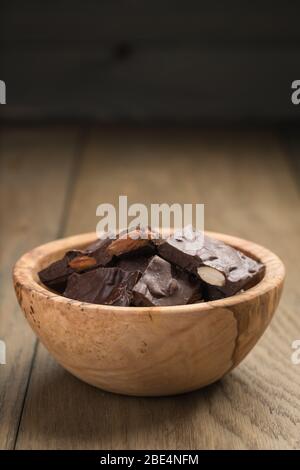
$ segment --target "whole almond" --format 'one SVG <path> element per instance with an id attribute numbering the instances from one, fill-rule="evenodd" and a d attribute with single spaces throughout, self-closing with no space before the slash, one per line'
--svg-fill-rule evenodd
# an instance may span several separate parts
<path id="1" fill-rule="evenodd" d="M 94 266 L 96 266 L 97 262 L 95 258 L 88 256 L 84 255 L 82 256 L 78 256 L 73 259 L 68 263 L 69 267 L 73 269 L 78 272 L 83 271 L 90 268 Z"/>
<path id="2" fill-rule="evenodd" d="M 140 229 L 136 229 L 129 233 L 125 233 L 115 240 L 108 246 L 107 251 L 110 255 L 120 256 L 120 255 L 134 251 L 143 247 L 149 245 L 149 239 L 150 241 L 153 235 L 154 239 L 154 234 L 150 230 L 142 231 Z M 143 234 L 143 238 L 140 238 L 141 234 Z M 144 238 L 146 234 L 147 238 Z"/>
<path id="3" fill-rule="evenodd" d="M 107 252 L 111 255 L 119 256 L 119 255 L 133 251 L 134 251 L 145 246 L 149 244 L 149 241 L 144 239 L 136 239 L 136 240 L 129 238 L 119 238 L 112 242 L 110 246 L 107 248 Z"/>
<path id="4" fill-rule="evenodd" d="M 224 274 L 220 271 L 216 269 L 209 266 L 202 266 L 197 269 L 198 276 L 205 282 L 211 285 L 219 287 L 223 287 L 225 285 L 226 281 Z"/>

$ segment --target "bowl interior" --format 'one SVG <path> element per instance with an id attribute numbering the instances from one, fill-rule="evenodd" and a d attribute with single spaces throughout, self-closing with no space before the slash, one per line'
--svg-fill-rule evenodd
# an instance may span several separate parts
<path id="1" fill-rule="evenodd" d="M 223 241 L 265 265 L 265 273 L 263 278 L 259 283 L 242 293 L 224 299 L 196 304 L 184 305 L 168 307 L 150 307 L 153 311 L 157 310 L 162 311 L 174 310 L 191 309 L 196 306 L 197 310 L 208 304 L 222 304 L 222 306 L 235 304 L 241 301 L 246 293 L 254 297 L 259 294 L 276 286 L 280 280 L 284 279 L 284 267 L 280 259 L 273 253 L 267 249 L 252 242 L 220 233 L 206 232 L 206 234 Z M 24 255 L 17 263 L 15 269 L 16 277 L 19 278 L 21 273 L 21 282 L 31 286 L 31 288 L 37 290 L 44 295 L 53 296 L 57 299 L 59 298 L 63 301 L 69 300 L 45 287 L 40 281 L 38 276 L 38 272 L 63 256 L 66 251 L 73 249 L 82 249 L 92 243 L 96 240 L 96 234 L 93 232 L 86 234 L 78 235 L 54 241 L 41 246 Z M 149 307 L 130 307 L 131 312 L 145 309 L 149 309 Z M 109 306 L 110 309 L 128 309 L 128 307 L 113 307 Z M 97 304 L 85 304 L 93 307 Z M 83 302 L 73 301 L 74 304 L 79 303 Z M 105 304 L 100 307 L 106 308 Z"/>

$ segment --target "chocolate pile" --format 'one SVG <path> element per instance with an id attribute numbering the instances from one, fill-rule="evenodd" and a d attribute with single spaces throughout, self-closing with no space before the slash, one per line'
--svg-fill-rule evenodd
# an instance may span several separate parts
<path id="1" fill-rule="evenodd" d="M 188 227 L 164 240 L 150 229 L 138 228 L 129 232 L 123 232 L 115 239 L 98 240 L 84 250 L 73 250 L 66 253 L 63 258 L 39 272 L 40 281 L 50 289 L 69 298 L 85 302 L 118 306 L 162 306 L 181 305 L 224 298 L 250 288 L 261 280 L 264 274 L 264 266 L 223 242 L 204 235 L 204 244 L 202 234 Z"/>

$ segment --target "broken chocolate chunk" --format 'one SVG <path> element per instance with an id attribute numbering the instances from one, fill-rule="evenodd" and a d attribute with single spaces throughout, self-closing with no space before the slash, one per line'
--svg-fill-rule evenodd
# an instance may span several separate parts
<path id="1" fill-rule="evenodd" d="M 69 277 L 64 296 L 72 299 L 90 303 L 111 305 L 120 306 L 129 306 L 132 298 L 132 290 L 140 275 L 139 272 L 127 272 L 117 268 L 105 268 L 101 267 L 94 270 L 81 274 L 74 273 Z"/>
<path id="2" fill-rule="evenodd" d="M 94 257 L 85 255 L 80 255 L 78 256 L 77 256 L 68 263 L 69 267 L 73 269 L 77 272 L 81 272 L 88 269 L 96 266 L 97 265 L 97 261 Z"/>
<path id="3" fill-rule="evenodd" d="M 145 255 L 135 254 L 127 255 L 129 254 L 118 257 L 114 260 L 114 266 L 124 270 L 127 271 L 138 271 L 142 273 L 144 272 L 148 265 L 151 259 L 151 257 Z"/>
<path id="4" fill-rule="evenodd" d="M 96 259 L 98 267 L 102 266 L 106 266 L 111 260 L 112 259 L 112 255 L 108 252 L 108 248 L 114 240 L 109 238 L 103 238 L 105 239 L 100 239 L 90 245 L 84 250 L 84 254 L 85 254 Z"/>
<path id="5" fill-rule="evenodd" d="M 197 273 L 197 268 L 200 264 L 199 258 L 197 256 L 198 251 L 202 248 L 204 238 L 203 233 L 195 230 L 191 226 L 187 226 L 181 231 L 176 231 L 175 233 L 165 240 L 160 241 L 157 245 L 159 255 L 171 263 L 176 265 L 190 272 Z"/>
<path id="6" fill-rule="evenodd" d="M 195 277 L 180 270 L 158 256 L 154 256 L 149 263 L 144 273 L 133 289 L 133 304 L 137 306 L 166 306 L 186 304 L 201 300 L 201 282 Z"/>
<path id="7" fill-rule="evenodd" d="M 204 236 L 204 243 L 202 247 L 198 249 L 199 239 L 199 233 L 195 232 L 194 241 L 190 239 L 186 240 L 184 236 L 180 238 L 172 236 L 158 246 L 158 251 L 161 256 L 170 262 L 175 264 L 186 270 L 196 274 L 206 285 L 212 287 L 206 289 L 208 297 L 218 298 L 227 297 L 233 295 L 242 289 L 247 289 L 261 280 L 264 274 L 264 266 L 260 263 L 252 259 L 230 246 L 218 240 Z"/>
<path id="8" fill-rule="evenodd" d="M 248 289 L 261 280 L 264 274 L 264 266 L 260 263 L 256 261 L 230 246 L 220 241 L 205 237 L 205 242 L 203 247 L 198 254 L 200 260 L 203 265 L 197 268 L 197 273 L 201 279 L 209 285 L 216 288 L 217 292 L 221 292 L 226 297 L 233 295 L 242 289 Z"/>
<path id="9" fill-rule="evenodd" d="M 63 258 L 54 262 L 44 269 L 39 272 L 38 274 L 41 281 L 44 284 L 49 288 L 61 293 L 64 291 L 67 282 L 68 276 L 72 274 L 75 270 L 69 265 L 76 257 L 81 257 L 83 253 L 77 250 L 73 250 L 68 252 L 67 252 Z"/>
<path id="10" fill-rule="evenodd" d="M 112 257 L 107 251 L 107 248 L 112 241 L 113 240 L 108 239 L 99 240 L 85 249 L 84 251 L 74 250 L 67 252 L 63 258 L 49 265 L 49 266 L 38 273 L 40 280 L 49 288 L 61 293 L 65 290 L 68 278 L 72 273 L 77 272 L 77 273 L 86 271 L 101 266 L 105 266 L 111 261 Z"/>
<path id="11" fill-rule="evenodd" d="M 265 266 L 221 241 L 209 237 L 189 226 L 175 233 L 165 240 L 149 228 L 138 227 L 122 232 L 115 238 L 106 238 L 98 240 L 83 250 L 70 250 L 63 257 L 38 273 L 40 280 L 49 288 L 68 297 L 83 301 L 113 305 L 161 306 L 168 305 L 178 305 L 203 301 L 215 300 L 234 295 L 253 286 L 261 280 L 264 274 Z"/>
<path id="12" fill-rule="evenodd" d="M 142 228 L 138 227 L 133 230 L 120 233 L 117 239 L 113 240 L 107 249 L 108 253 L 113 256 L 119 256 L 128 253 L 130 253 L 147 248 L 151 250 L 154 254 L 155 248 L 153 241 L 158 235 L 149 228 Z"/>

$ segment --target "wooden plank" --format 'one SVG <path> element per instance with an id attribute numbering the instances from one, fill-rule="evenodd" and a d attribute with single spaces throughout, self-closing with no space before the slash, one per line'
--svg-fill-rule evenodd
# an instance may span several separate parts
<path id="1" fill-rule="evenodd" d="M 228 0 L 225 6 L 216 1 L 208 2 L 200 2 L 193 0 L 183 3 L 178 1 L 154 0 L 150 2 L 96 1 L 90 1 L 83 9 L 81 1 L 62 0 L 58 5 L 43 4 L 37 0 L 30 0 L 25 3 L 20 0 L 11 0 L 1 4 L 1 36 L 7 41 L 29 41 L 33 42 L 50 41 L 58 42 L 127 41 L 135 42 L 154 41 L 164 42 L 168 41 L 196 43 L 195 41 L 218 43 L 248 41 L 256 43 L 263 41 L 272 42 L 277 45 L 288 42 L 292 45 L 300 39 L 298 26 L 299 6 L 296 2 L 289 2 L 289 8 L 283 9 L 281 1 L 260 0 L 244 3 L 234 0 Z"/>
<path id="2" fill-rule="evenodd" d="M 0 209 L 1 229 L 0 298 L 0 339 L 5 341 L 7 352 L 6 365 L 0 365 L 0 449 L 10 449 L 14 447 L 31 367 L 32 360 L 36 345 L 36 339 L 20 313 L 13 289 L 11 274 L 12 266 L 21 254 L 39 244 L 58 237 L 68 198 L 69 179 L 78 144 L 77 131 L 54 129 L 1 129 L 0 167 Z"/>
<path id="3" fill-rule="evenodd" d="M 278 144 L 276 137 L 268 133 L 212 132 L 205 133 L 169 131 L 113 132 L 96 130 L 91 139 L 85 153 L 65 234 L 94 230 L 96 222 L 95 209 L 100 202 L 115 203 L 119 194 L 127 194 L 130 202 L 204 202 L 206 206 L 206 228 L 241 236 L 265 245 L 280 255 L 286 264 L 288 275 L 282 302 L 276 316 L 267 332 L 243 363 L 232 373 L 221 381 L 203 390 L 182 396 L 167 398 L 142 398 L 124 397 L 103 392 L 87 385 L 72 377 L 53 361 L 42 346 L 38 348 L 17 442 L 17 449 L 88 449 L 190 449 L 299 448 L 300 422 L 299 394 L 300 378 L 297 367 L 291 363 L 291 344 L 300 328 L 298 309 L 300 298 L 298 275 L 300 256 L 298 249 L 300 223 L 298 214 L 299 196 L 285 157 Z"/>
<path id="4" fill-rule="evenodd" d="M 126 57 L 118 57 L 112 48 L 95 44 L 87 47 L 63 48 L 58 44 L 51 50 L 38 45 L 26 50 L 15 48 L 3 51 L 1 78 L 7 85 L 7 106 L 2 106 L 1 113 L 5 119 L 53 119 L 58 117 L 63 119 L 97 119 L 105 121 L 149 121 L 186 122 L 202 121 L 208 123 L 236 121 L 240 124 L 267 120 L 276 121 L 287 119 L 299 119 L 300 108 L 291 104 L 291 81 L 300 75 L 299 48 L 254 48 L 182 47 L 140 47 L 127 53 Z"/>

